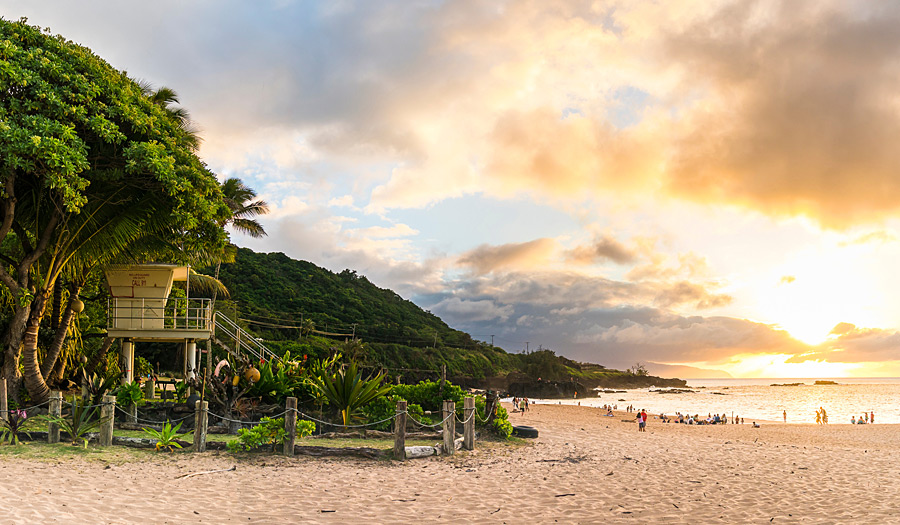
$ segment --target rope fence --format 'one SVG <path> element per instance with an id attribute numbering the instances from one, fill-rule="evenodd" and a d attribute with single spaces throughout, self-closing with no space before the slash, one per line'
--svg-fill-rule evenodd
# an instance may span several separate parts
<path id="1" fill-rule="evenodd" d="M 457 417 L 455 401 L 444 401 L 441 421 L 431 424 L 418 420 L 409 412 L 406 401 L 399 401 L 394 414 L 381 420 L 360 424 L 340 424 L 326 421 L 300 411 L 297 407 L 297 398 L 288 397 L 285 410 L 267 417 L 274 419 L 284 416 L 285 434 L 284 449 L 285 455 L 293 455 L 296 426 L 298 418 L 324 425 L 346 429 L 364 429 L 378 426 L 394 421 L 394 458 L 401 460 L 422 455 L 441 454 L 453 454 L 458 448 L 474 449 L 474 429 L 476 420 L 487 421 L 478 416 L 474 398 L 464 398 L 463 418 Z M 58 420 L 50 419 L 48 423 L 48 443 L 59 442 L 59 421 L 63 407 L 86 409 L 100 409 L 100 421 L 99 446 L 112 445 L 116 411 L 124 415 L 129 422 L 154 425 L 179 423 L 194 417 L 194 450 L 200 452 L 205 451 L 208 417 L 211 416 L 221 421 L 252 428 L 261 423 L 244 421 L 209 411 L 207 401 L 198 401 L 193 412 L 177 419 L 157 420 L 139 417 L 136 405 L 130 405 L 130 410 L 117 405 L 115 396 L 105 395 L 101 403 L 81 404 L 76 401 L 65 401 L 60 392 L 52 392 L 50 400 L 14 410 L 32 411 L 49 405 L 49 413 Z M 405 447 L 405 439 L 407 422 L 419 428 L 437 429 L 442 427 L 443 443 L 432 447 Z M 10 411 L 6 405 L 6 395 L 0 395 L 0 416 L 7 422 Z M 463 424 L 464 436 L 456 439 L 456 423 Z M 0 388 L 0 392 L 5 393 L 5 388 Z"/>

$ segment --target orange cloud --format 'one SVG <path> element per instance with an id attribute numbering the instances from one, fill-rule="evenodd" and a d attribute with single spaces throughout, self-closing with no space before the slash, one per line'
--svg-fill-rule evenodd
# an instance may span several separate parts
<path id="1" fill-rule="evenodd" d="M 529 268 L 536 267 L 547 262 L 555 252 L 556 242 L 551 239 L 537 239 L 523 243 L 511 243 L 498 246 L 482 245 L 461 255 L 457 261 L 460 265 L 469 267 L 478 275 L 490 273 L 500 269 Z"/>
<path id="2" fill-rule="evenodd" d="M 604 260 L 609 260 L 618 264 L 625 264 L 634 263 L 637 259 L 636 253 L 621 243 L 613 237 L 608 235 L 595 238 L 591 244 L 586 246 L 578 246 L 570 250 L 566 251 L 566 261 L 572 263 L 585 265 L 600 262 Z"/>

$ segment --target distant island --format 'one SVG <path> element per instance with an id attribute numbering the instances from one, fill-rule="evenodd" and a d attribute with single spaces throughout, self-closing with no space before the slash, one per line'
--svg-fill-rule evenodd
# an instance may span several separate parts
<path id="1" fill-rule="evenodd" d="M 813 384 L 818 385 L 838 385 L 838 383 L 834 381 L 828 380 L 818 380 Z"/>

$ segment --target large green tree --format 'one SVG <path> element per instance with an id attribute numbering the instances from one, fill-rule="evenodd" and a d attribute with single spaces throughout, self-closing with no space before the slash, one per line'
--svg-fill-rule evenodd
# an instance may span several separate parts
<path id="1" fill-rule="evenodd" d="M 221 225 L 230 214 L 215 177 L 195 154 L 197 140 L 180 118 L 146 95 L 143 87 L 105 62 L 86 48 L 30 25 L 24 20 L 12 22 L 0 19 L 0 244 L 0 282 L 13 300 L 3 335 L 2 377 L 15 384 L 19 377 L 20 357 L 26 386 L 33 400 L 41 403 L 49 394 L 37 358 L 38 331 L 56 282 L 68 267 L 86 271 L 108 262 L 148 259 L 175 261 L 181 253 L 220 250 L 226 238 Z"/>

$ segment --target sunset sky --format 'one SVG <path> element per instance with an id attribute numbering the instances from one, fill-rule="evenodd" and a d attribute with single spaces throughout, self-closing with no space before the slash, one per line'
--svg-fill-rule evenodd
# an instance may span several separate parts
<path id="1" fill-rule="evenodd" d="M 239 176 L 273 206 L 262 241 L 234 235 L 235 243 L 260 251 L 277 251 L 338 271 L 349 268 L 442 317 L 448 324 L 513 352 L 544 347 L 571 358 L 622 368 L 645 361 L 653 373 L 688 377 L 702 372 L 661 365 L 685 365 L 741 377 L 900 376 L 900 51 L 900 3 L 814 1 L 408 1 L 347 2 L 243 1 L 0 1 L 0 17 L 29 21 L 82 44 L 133 77 L 176 89 L 204 138 L 201 155 L 221 177 Z"/>

